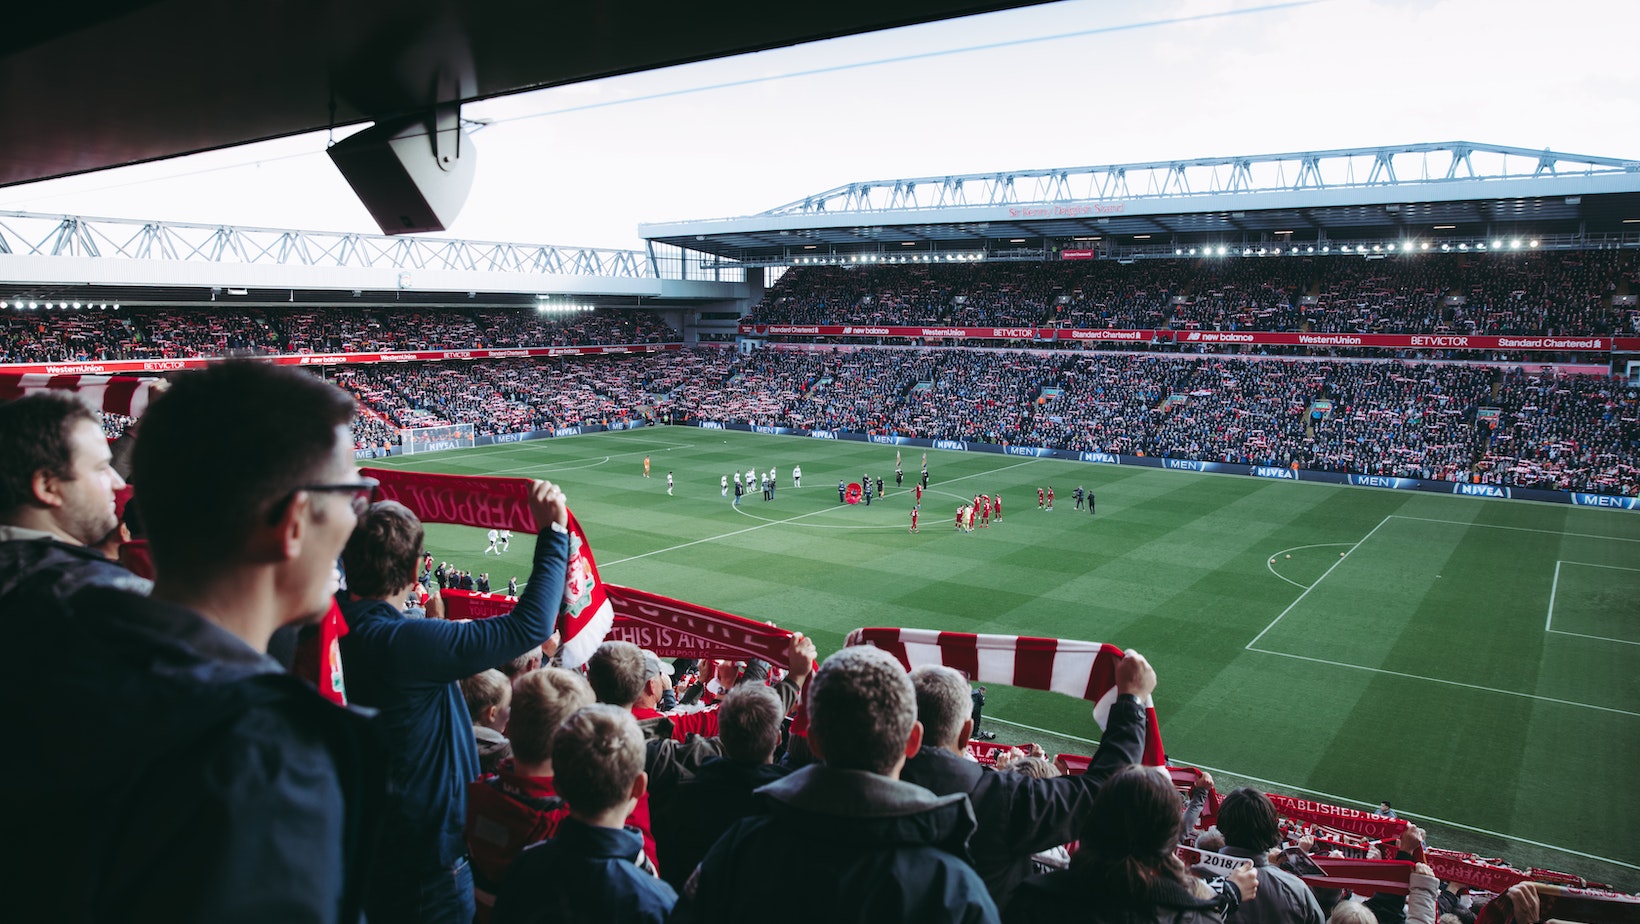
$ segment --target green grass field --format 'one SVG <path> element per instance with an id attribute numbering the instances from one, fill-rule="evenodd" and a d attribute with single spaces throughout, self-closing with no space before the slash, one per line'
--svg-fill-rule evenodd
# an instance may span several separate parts
<path id="1" fill-rule="evenodd" d="M 545 477 L 563 485 L 607 580 L 694 601 L 810 633 L 825 654 L 856 626 L 906 626 L 1105 641 L 1146 653 L 1160 674 L 1155 705 L 1172 759 L 1213 770 L 1222 790 L 1240 781 L 1355 807 L 1389 801 L 1430 828 L 1432 844 L 1577 872 L 1631 890 L 1640 889 L 1640 789 L 1629 777 L 1640 756 L 1640 517 L 1616 511 L 931 450 L 921 534 L 906 531 L 921 450 L 903 449 L 906 490 L 893 488 L 894 447 L 680 428 L 658 428 L 410 457 L 391 464 L 427 471 Z M 992 687 L 987 712 L 1003 739 L 1085 751 L 1098 736 L 1086 704 L 1053 694 Z M 498 589 L 529 562 L 527 536 L 502 561 L 481 554 L 486 543 L 477 529 L 433 525 L 427 542 L 434 557 L 491 574 Z M 737 511 L 719 492 L 720 475 L 774 466 L 781 476 L 774 502 L 748 495 Z M 960 535 L 950 525 L 957 502 L 978 492 L 1002 495 L 1005 518 L 990 528 Z M 864 472 L 885 477 L 890 495 L 868 507 L 839 505 L 835 486 Z M 1097 490 L 1097 517 L 1073 509 L 1070 492 L 1079 483 Z M 1058 493 L 1058 510 L 1038 512 L 1035 489 L 1049 484 Z M 802 465 L 805 487 L 791 488 L 792 465 Z M 676 473 L 676 496 L 666 494 L 667 471 Z"/>

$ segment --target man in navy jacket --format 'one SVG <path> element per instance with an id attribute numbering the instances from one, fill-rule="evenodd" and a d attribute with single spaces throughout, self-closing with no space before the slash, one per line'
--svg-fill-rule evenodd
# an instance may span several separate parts
<path id="1" fill-rule="evenodd" d="M 370 920 L 401 922 L 470 922 L 474 914 L 474 895 L 464 836 L 466 784 L 479 776 L 479 762 L 467 710 L 456 681 L 512 659 L 543 642 L 553 633 L 562 595 L 569 549 L 566 506 L 561 490 L 546 481 L 536 481 L 529 503 L 539 528 L 530 580 L 515 608 L 504 616 L 466 622 L 406 618 L 398 606 L 413 583 L 424 534 L 420 523 L 410 510 L 394 502 L 375 503 L 361 518 L 342 555 L 350 592 L 341 604 L 350 632 L 340 641 L 352 701 L 378 709 L 390 756 L 388 819 L 366 907 Z"/>
<path id="2" fill-rule="evenodd" d="M 968 711 L 970 692 L 965 679 L 954 669 L 935 665 L 919 667 L 910 674 L 916 693 L 918 716 L 924 730 L 921 746 L 905 763 L 900 779 L 925 787 L 938 795 L 964 793 L 972 803 L 978 826 L 972 843 L 973 863 L 999 907 L 1005 907 L 1017 885 L 1031 873 L 1031 854 L 1078 839 L 1101 785 L 1117 771 L 1142 759 L 1147 715 L 1142 703 L 1155 687 L 1156 675 L 1144 657 L 1131 650 L 1118 664 L 1116 672 L 1117 699 L 1111 705 L 1107 725 L 1091 765 L 1084 774 L 1043 780 L 1008 771 L 991 771 L 966 758 L 965 750 L 975 722 Z"/>

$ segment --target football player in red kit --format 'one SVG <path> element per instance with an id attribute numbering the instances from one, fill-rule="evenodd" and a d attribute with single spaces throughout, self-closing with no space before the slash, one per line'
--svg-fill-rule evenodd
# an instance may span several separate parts
<path id="1" fill-rule="evenodd" d="M 980 526 L 983 528 L 988 528 L 992 509 L 991 498 L 987 495 L 982 495 L 980 505 Z"/>
<path id="2" fill-rule="evenodd" d="M 1043 489 L 1039 487 L 1038 492 L 1039 511 L 1045 508 L 1045 495 Z"/>
<path id="3" fill-rule="evenodd" d="M 919 532 L 918 521 L 920 506 L 914 506 L 910 512 L 910 525 L 909 532 L 914 533 Z"/>
<path id="4" fill-rule="evenodd" d="M 1054 499 L 1054 492 L 1050 485 L 1047 490 L 1046 495 L 1046 500 L 1047 504 L 1046 509 L 1051 511 L 1053 509 Z"/>

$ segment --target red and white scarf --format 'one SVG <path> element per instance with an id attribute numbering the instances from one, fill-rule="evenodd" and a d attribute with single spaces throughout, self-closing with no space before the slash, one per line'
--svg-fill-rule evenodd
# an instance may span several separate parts
<path id="1" fill-rule="evenodd" d="M 1116 669 L 1125 652 L 1110 644 L 1071 640 L 951 632 L 902 628 L 861 628 L 849 633 L 847 645 L 869 644 L 891 653 L 909 670 L 922 665 L 943 665 L 965 673 L 972 682 L 1001 684 L 1055 692 L 1094 702 L 1093 715 L 1102 731 L 1106 726 L 1110 708 L 1117 698 Z M 1146 766 L 1163 766 L 1165 758 L 1153 704 L 1146 698 L 1147 732 L 1143 761 Z"/>
<path id="2" fill-rule="evenodd" d="M 448 475 L 365 467 L 360 474 L 379 480 L 378 498 L 402 502 L 423 521 L 534 533 L 538 529 L 528 505 L 532 484 L 531 479 Z M 561 659 L 566 667 L 577 667 L 586 662 L 601 643 L 613 624 L 614 612 L 582 527 L 571 513 L 569 517 L 570 552 L 558 624 Z"/>
<path id="3" fill-rule="evenodd" d="M 137 417 L 145 411 L 152 397 L 152 385 L 159 380 L 125 376 L 89 375 L 54 375 L 38 373 L 0 373 L 0 401 L 16 399 L 32 392 L 50 390 L 73 391 L 90 406 L 106 413 Z"/>

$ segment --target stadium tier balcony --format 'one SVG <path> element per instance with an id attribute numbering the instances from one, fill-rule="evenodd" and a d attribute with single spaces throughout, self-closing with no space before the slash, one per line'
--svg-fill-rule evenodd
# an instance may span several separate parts
<path id="1" fill-rule="evenodd" d="M 539 314 L 531 309 L 499 310 L 314 308 L 233 310 L 135 307 L 120 309 L 13 309 L 0 312 L 0 363 L 29 363 L 215 357 L 233 354 L 320 353 L 675 342 L 680 336 L 652 313 L 604 310 L 561 316 Z"/>
<path id="2" fill-rule="evenodd" d="M 1640 332 L 1640 312 L 1613 306 L 1612 296 L 1640 286 L 1636 254 L 1617 250 L 1520 254 L 1427 254 L 1380 259 L 1328 256 L 1146 260 L 1124 265 L 1113 261 L 796 267 L 785 273 L 747 319 L 749 323 L 993 326 L 1135 329 L 1298 331 L 1310 332 L 1589 335 Z"/>

